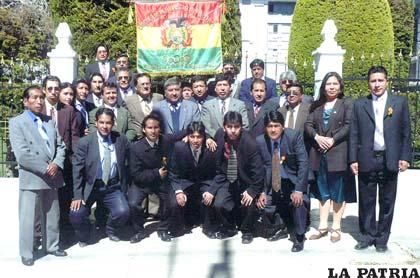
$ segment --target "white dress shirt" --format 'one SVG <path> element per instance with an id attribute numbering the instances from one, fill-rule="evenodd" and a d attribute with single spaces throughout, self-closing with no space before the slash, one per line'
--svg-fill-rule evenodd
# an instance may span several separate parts
<path id="1" fill-rule="evenodd" d="M 105 148 L 108 148 L 110 152 L 111 156 L 111 169 L 109 179 L 115 178 L 117 174 L 118 168 L 115 146 L 112 142 L 109 134 L 105 139 L 97 130 L 97 134 L 99 147 L 101 165 L 99 168 L 97 172 L 96 179 L 102 179 L 102 170 L 104 166 L 104 154 Z"/>
<path id="2" fill-rule="evenodd" d="M 375 96 L 377 95 L 372 94 L 372 101 L 373 109 L 375 116 L 375 123 L 374 144 L 374 150 L 377 151 L 385 150 L 386 146 L 385 147 L 384 134 L 384 117 L 385 109 L 387 98 L 387 91 L 386 91 L 379 97 Z"/>

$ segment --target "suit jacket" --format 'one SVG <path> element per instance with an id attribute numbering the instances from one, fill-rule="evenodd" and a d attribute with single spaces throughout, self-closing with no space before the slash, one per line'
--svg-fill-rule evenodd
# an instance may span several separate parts
<path id="1" fill-rule="evenodd" d="M 243 130 L 236 149 L 238 168 L 238 172 L 239 190 L 242 192 L 246 191 L 254 198 L 264 190 L 264 177 L 263 166 L 258 146 L 255 140 L 247 131 Z M 220 128 L 216 133 L 215 140 L 217 144 L 216 157 L 216 175 L 214 179 L 216 183 L 228 183 L 227 176 L 227 166 L 228 162 L 224 153 L 224 148 L 226 141 L 224 129 Z"/>
<path id="2" fill-rule="evenodd" d="M 124 102 L 123 96 L 124 94 L 123 90 L 118 86 L 117 89 L 117 105 L 119 106 L 123 106 Z M 136 91 L 134 86 L 129 85 L 130 86 L 126 89 L 128 90 L 130 90 L 134 93 L 131 95 L 136 95 Z M 126 98 L 129 96 L 124 97 Z"/>
<path id="3" fill-rule="evenodd" d="M 385 109 L 383 122 L 384 137 L 386 148 L 385 152 L 386 162 L 386 166 L 389 171 L 398 171 L 399 168 L 398 164 L 400 160 L 410 161 L 412 152 L 411 141 L 411 132 L 408 103 L 405 97 L 393 95 L 388 93 Z M 372 96 L 370 96 L 360 98 L 354 102 L 353 114 L 351 119 L 349 141 L 349 163 L 358 162 L 360 172 L 369 172 L 375 170 L 371 167 L 375 166 L 373 151 L 375 124 L 375 116 L 372 104 Z"/>
<path id="4" fill-rule="evenodd" d="M 200 112 L 197 104 L 191 101 L 187 100 L 181 100 L 179 119 L 179 131 L 184 130 L 191 122 L 200 120 Z M 163 120 L 162 124 L 163 128 L 163 134 L 173 134 L 175 133 L 173 125 L 172 117 L 168 101 L 163 100 L 156 103 L 153 108 L 153 111 L 159 114 Z"/>
<path id="5" fill-rule="evenodd" d="M 30 117 L 28 111 L 25 111 L 19 115 L 10 119 L 9 122 L 10 142 L 19 167 L 19 188 L 23 190 L 36 190 L 58 188 L 63 186 L 63 177 L 61 169 L 53 179 L 46 174 L 47 168 L 50 163 L 54 163 L 63 170 L 65 157 L 65 145 L 57 131 L 50 116 L 40 115 L 43 121 L 49 140 L 49 144 L 51 147 L 51 154 L 48 150 L 44 140 L 41 136 L 35 123 Z"/>
<path id="6" fill-rule="evenodd" d="M 302 103 L 309 104 L 309 105 L 313 103 L 314 101 L 313 97 L 308 95 L 303 94 L 305 95 L 303 95 Z M 268 101 L 275 103 L 277 106 L 277 108 L 280 108 L 280 98 L 282 94 L 279 96 L 277 96 L 270 99 Z M 284 104 L 283 107 L 285 106 Z"/>
<path id="7" fill-rule="evenodd" d="M 273 103 L 266 101 L 261 107 L 259 112 L 255 118 L 253 103 L 249 102 L 245 102 L 248 114 L 249 126 L 249 131 L 253 138 L 255 138 L 259 135 L 263 134 L 265 131 L 264 120 L 264 116 L 270 112 L 270 111 L 274 111 L 277 107 Z"/>
<path id="8" fill-rule="evenodd" d="M 127 96 L 125 100 L 123 106 L 128 110 L 133 122 L 134 129 L 138 138 L 139 138 L 143 137 L 142 124 L 142 122 L 146 115 L 143 113 L 138 95 L 134 94 L 135 95 Z M 153 95 L 152 93 L 152 100 L 153 105 L 156 105 L 156 103 L 162 100 L 163 100 L 163 96 L 159 94 L 154 93 Z"/>
<path id="9" fill-rule="evenodd" d="M 96 178 L 98 169 L 101 163 L 99 145 L 97 132 L 93 132 L 79 140 L 74 153 L 73 164 L 73 184 L 74 200 L 88 200 L 93 188 Z M 111 141 L 115 147 L 118 169 L 118 175 L 121 187 L 124 188 L 125 186 L 126 171 L 125 170 L 126 160 L 128 156 L 129 143 L 125 135 L 112 131 L 111 134 Z"/>
<path id="10" fill-rule="evenodd" d="M 88 114 L 86 120 L 86 116 L 85 113 L 83 113 L 76 108 L 75 107 L 76 116 L 76 120 L 78 128 L 78 132 L 79 138 L 85 136 L 85 132 L 84 134 L 85 129 L 89 127 L 89 125 L 85 122 L 89 122 L 89 112 L 96 108 L 95 105 L 89 102 L 85 102 L 84 104 L 86 111 Z"/>
<path id="11" fill-rule="evenodd" d="M 112 130 L 125 135 L 130 142 L 134 141 L 136 138 L 136 134 L 135 127 L 132 120 L 131 115 L 128 111 L 128 110 L 122 107 L 117 107 L 117 117 L 113 127 Z M 89 128 L 90 132 L 94 132 L 97 130 L 95 124 L 95 115 L 98 108 L 93 109 L 89 114 Z"/>
<path id="12" fill-rule="evenodd" d="M 219 104 L 219 98 L 214 98 L 204 103 L 202 107 L 201 116 L 201 120 L 205 126 L 207 134 L 211 137 L 215 136 L 216 132 L 219 128 L 223 127 L 223 116 L 221 112 L 221 108 Z M 249 127 L 249 123 L 246 106 L 244 102 L 237 99 L 231 97 L 230 100 L 229 106 L 227 110 L 230 111 L 235 111 L 240 113 L 242 117 L 243 124 L 243 128 L 248 129 Z"/>
<path id="13" fill-rule="evenodd" d="M 94 63 L 91 63 L 86 66 L 85 73 L 85 78 L 86 80 L 90 80 L 90 76 L 94 73 L 101 73 L 98 62 L 95 61 Z M 108 79 L 113 76 L 115 76 L 115 72 L 114 71 L 116 65 L 114 60 L 109 60 L 110 66 L 108 74 Z"/>
<path id="14" fill-rule="evenodd" d="M 342 171 L 348 171 L 348 141 L 353 104 L 353 100 L 350 98 L 337 99 L 329 120 L 327 129 L 324 128 L 323 117 L 324 106 L 317 107 L 313 112 L 309 114 L 308 118 L 305 124 L 305 132 L 311 141 L 311 148 L 309 154 L 312 170 L 318 171 L 321 157 L 321 153 L 318 151 L 319 147 L 314 138 L 316 134 L 323 136 L 332 137 L 334 140 L 334 146 L 325 153 L 329 172 Z"/>
<path id="15" fill-rule="evenodd" d="M 296 119 L 294 129 L 295 130 L 299 131 L 303 136 L 304 132 L 304 126 L 310 111 L 310 104 L 302 102 L 299 107 L 298 114 L 293 116 L 297 118 Z M 278 110 L 283 116 L 286 122 L 287 109 L 284 105 L 283 107 L 278 108 Z"/>
<path id="16" fill-rule="evenodd" d="M 254 79 L 252 77 L 246 79 L 241 82 L 240 88 L 239 99 L 245 102 L 252 102 L 251 87 L 252 83 Z M 277 96 L 276 82 L 272 79 L 267 77 L 263 77 L 266 83 L 266 92 L 267 92 L 266 96 L 267 100 Z"/>
<path id="17" fill-rule="evenodd" d="M 280 155 L 285 158 L 282 164 L 282 168 L 286 173 L 288 178 L 295 186 L 295 190 L 305 193 L 307 191 L 309 168 L 308 156 L 305 147 L 301 133 L 292 129 L 286 128 L 283 132 L 280 141 Z M 263 134 L 258 136 L 256 140 L 259 147 L 264 165 L 265 173 L 265 192 L 268 193 L 272 190 L 272 151 L 271 140 L 267 135 Z"/>
<path id="18" fill-rule="evenodd" d="M 197 166 L 195 163 L 194 158 L 189 144 L 181 141 L 176 143 L 172 153 L 172 157 L 169 172 L 169 180 L 174 191 L 179 190 L 185 190 L 189 187 L 198 184 L 205 184 L 209 186 L 208 192 L 215 195 L 218 189 L 220 184 L 214 183 L 213 180 L 216 174 L 216 162 L 215 164 L 216 153 L 209 151 L 203 144 Z"/>

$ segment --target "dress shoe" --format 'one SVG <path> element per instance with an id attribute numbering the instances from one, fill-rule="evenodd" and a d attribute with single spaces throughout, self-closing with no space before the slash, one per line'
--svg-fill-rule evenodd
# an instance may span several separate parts
<path id="1" fill-rule="evenodd" d="M 77 244 L 79 244 L 79 247 L 83 248 L 89 245 L 87 244 L 89 243 L 82 241 L 81 241 Z"/>
<path id="2" fill-rule="evenodd" d="M 216 238 L 219 239 L 224 239 L 232 237 L 236 235 L 238 231 L 229 229 L 228 230 L 220 231 L 216 233 Z"/>
<path id="3" fill-rule="evenodd" d="M 359 241 L 361 242 L 358 242 L 356 246 L 353 248 L 357 250 L 362 250 L 366 249 L 373 244 L 371 244 L 371 243 L 363 241 Z"/>
<path id="4" fill-rule="evenodd" d="M 245 234 L 243 235 L 242 236 L 242 244 L 249 244 L 253 241 L 253 237 L 252 234 Z"/>
<path id="5" fill-rule="evenodd" d="M 303 250 L 304 248 L 304 240 L 301 241 L 295 240 L 292 247 L 291 251 L 294 252 L 299 252 Z"/>
<path id="6" fill-rule="evenodd" d="M 114 235 L 110 235 L 108 236 L 109 240 L 116 242 L 119 242 L 120 240 L 120 238 L 118 236 Z"/>
<path id="7" fill-rule="evenodd" d="M 48 252 L 48 254 L 53 255 L 58 257 L 62 257 L 67 256 L 67 255 L 66 251 L 58 249 L 58 250 L 50 252 Z"/>
<path id="8" fill-rule="evenodd" d="M 341 229 L 331 229 L 331 234 L 330 241 L 333 243 L 335 243 L 341 240 Z"/>
<path id="9" fill-rule="evenodd" d="M 137 243 L 141 241 L 142 240 L 148 236 L 144 233 L 146 232 L 140 232 L 136 234 L 130 238 L 130 243 Z"/>
<path id="10" fill-rule="evenodd" d="M 171 236 L 168 231 L 158 231 L 158 235 L 161 240 L 165 242 L 170 242 L 172 240 Z"/>
<path id="11" fill-rule="evenodd" d="M 310 240 L 315 240 L 319 239 L 328 235 L 328 228 L 325 228 L 321 229 L 317 229 L 317 233 L 310 236 L 309 239 Z"/>
<path id="12" fill-rule="evenodd" d="M 286 229 L 281 229 L 279 230 L 272 236 L 267 239 L 267 241 L 275 241 L 285 238 L 289 237 L 288 236 Z"/>
<path id="13" fill-rule="evenodd" d="M 216 233 L 208 230 L 204 230 L 203 228 L 203 232 L 202 230 L 203 234 L 204 234 L 210 239 L 216 239 L 217 237 L 216 238 Z"/>
<path id="14" fill-rule="evenodd" d="M 21 257 L 21 261 L 23 265 L 24 264 L 26 266 L 30 266 L 34 265 L 34 261 L 33 258 L 27 258 Z"/>
<path id="15" fill-rule="evenodd" d="M 380 253 L 385 253 L 388 249 L 389 248 L 385 245 L 376 245 L 375 247 L 377 252 Z"/>

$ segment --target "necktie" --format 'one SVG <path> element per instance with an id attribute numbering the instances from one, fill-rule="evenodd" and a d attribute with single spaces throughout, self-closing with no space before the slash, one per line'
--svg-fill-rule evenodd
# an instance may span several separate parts
<path id="1" fill-rule="evenodd" d="M 104 155 L 102 173 L 102 179 L 106 186 L 108 184 L 111 168 L 111 153 L 109 147 L 108 142 L 104 142 L 103 146 L 104 148 Z"/>
<path id="2" fill-rule="evenodd" d="M 193 152 L 194 158 L 194 165 L 196 166 L 198 165 L 199 157 L 198 150 L 194 150 Z"/>
<path id="3" fill-rule="evenodd" d="M 222 104 L 221 111 L 222 115 L 224 116 L 226 112 L 226 105 L 225 100 L 222 100 Z"/>
<path id="4" fill-rule="evenodd" d="M 254 108 L 254 117 L 256 118 L 260 110 L 261 106 L 259 105 L 255 105 Z"/>
<path id="5" fill-rule="evenodd" d="M 90 126 L 89 125 L 88 114 L 86 110 L 83 105 L 80 105 L 80 110 L 82 114 L 83 112 L 83 116 L 85 120 L 86 127 Z"/>
<path id="6" fill-rule="evenodd" d="M 101 62 L 100 65 L 100 70 L 101 74 L 105 80 L 106 82 L 108 78 L 108 74 L 106 68 L 106 64 L 105 62 Z"/>
<path id="7" fill-rule="evenodd" d="M 57 122 L 55 109 L 52 105 L 50 111 L 50 115 L 52 118 L 55 126 L 57 126 Z"/>
<path id="8" fill-rule="evenodd" d="M 37 121 L 36 120 L 37 124 L 38 131 L 40 134 L 45 143 L 47 149 L 50 154 L 52 154 L 50 145 L 48 135 L 41 119 L 39 118 L 41 117 L 36 117 Z"/>
<path id="9" fill-rule="evenodd" d="M 289 113 L 288 126 L 286 127 L 293 129 L 294 127 L 294 109 L 289 108 L 291 109 L 289 109 Z"/>
<path id="10" fill-rule="evenodd" d="M 280 161 L 279 146 L 278 142 L 274 142 L 274 147 L 272 155 L 272 189 L 274 192 L 278 192 L 281 188 L 280 169 Z"/>
<path id="11" fill-rule="evenodd" d="M 227 169 L 227 178 L 230 183 L 232 183 L 236 181 L 237 179 L 237 171 L 238 173 L 237 164 L 237 157 L 235 149 L 234 149 L 232 144 L 231 143 L 229 153 Z"/>

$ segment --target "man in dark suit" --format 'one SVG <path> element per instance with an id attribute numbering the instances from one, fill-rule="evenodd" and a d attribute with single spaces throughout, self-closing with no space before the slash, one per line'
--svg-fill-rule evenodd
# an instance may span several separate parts
<path id="1" fill-rule="evenodd" d="M 306 230 L 307 212 L 308 208 L 306 202 L 308 201 L 307 194 L 307 185 L 309 166 L 307 152 L 306 152 L 301 133 L 293 130 L 284 128 L 284 119 L 280 112 L 273 111 L 265 115 L 264 122 L 266 133 L 257 137 L 257 142 L 263 159 L 266 176 L 265 177 L 265 192 L 260 195 L 257 204 L 257 208 L 263 208 L 269 205 L 275 205 L 277 210 L 283 217 L 290 212 L 294 223 L 294 243 L 292 248 L 292 252 L 299 252 L 303 250 Z"/>
<path id="2" fill-rule="evenodd" d="M 176 143 L 172 155 L 169 172 L 169 179 L 172 189 L 169 194 L 169 208 L 171 211 L 171 223 L 178 225 L 177 230 L 181 231 L 201 222 L 198 215 L 191 212 L 200 211 L 200 206 L 203 213 L 203 233 L 210 238 L 216 238 L 215 234 L 217 230 L 214 213 L 213 202 L 219 186 L 219 184 L 213 182 L 216 172 L 216 166 L 215 162 L 216 154 L 205 147 L 205 126 L 200 122 L 192 122 L 186 129 L 188 136 L 188 142 L 181 141 Z M 187 222 L 184 221 L 184 214 L 188 214 L 189 211 L 190 217 L 195 219 L 186 219 Z"/>
<path id="3" fill-rule="evenodd" d="M 144 228 L 145 218 L 144 210 L 140 207 L 144 199 L 150 194 L 155 193 L 159 198 L 161 220 L 157 229 L 158 235 L 162 241 L 171 241 L 171 235 L 169 231 L 168 212 L 168 197 L 169 185 L 167 181 L 167 177 L 168 171 L 167 166 L 169 155 L 168 148 L 173 144 L 172 140 L 173 136 L 165 136 L 161 135 L 161 120 L 157 114 L 151 113 L 145 117 L 142 124 L 143 126 L 144 137 L 130 146 L 130 169 L 132 180 L 132 184 L 129 189 L 128 194 L 128 200 L 131 213 L 131 218 L 135 234 L 130 240 L 131 243 L 136 243 L 142 240 L 148 236 Z M 181 138 L 186 135 L 185 131 Z"/>
<path id="4" fill-rule="evenodd" d="M 365 249 L 374 244 L 377 252 L 386 252 L 392 223 L 397 187 L 398 171 L 404 171 L 408 168 L 411 155 L 411 131 L 407 98 L 393 95 L 387 91 L 387 70 L 381 66 L 372 66 L 368 72 L 368 84 L 371 94 L 355 101 L 350 125 L 349 150 L 349 161 L 352 172 L 358 176 L 359 186 L 359 226 L 362 237 L 354 249 L 359 250 Z M 379 220 L 376 224 L 376 197 L 379 189 Z"/>
<path id="5" fill-rule="evenodd" d="M 217 234 L 217 238 L 226 238 L 236 234 L 236 221 L 240 228 L 242 235 L 242 243 L 247 244 L 251 243 L 253 239 L 254 226 L 257 216 L 257 212 L 255 204 L 259 194 L 263 192 L 264 180 L 263 166 L 257 143 L 248 132 L 243 130 L 241 113 L 233 111 L 229 111 L 224 115 L 223 127 L 217 131 L 215 137 L 217 145 L 216 156 L 216 175 L 214 182 L 222 184 L 217 193 L 214 206 L 222 222 L 221 230 Z"/>
<path id="6" fill-rule="evenodd" d="M 40 87 L 36 86 L 30 86 L 23 92 L 23 102 L 26 110 L 21 114 L 9 120 L 10 141 L 19 167 L 19 246 L 22 263 L 27 266 L 34 265 L 34 256 L 33 251 L 37 213 L 42 223 L 42 239 L 43 247 L 47 252 L 57 256 L 67 256 L 66 252 L 59 250 L 59 222 L 60 214 L 57 189 L 63 186 L 63 177 L 62 172 L 65 156 L 65 145 L 57 132 L 51 117 L 43 115 L 42 111 L 45 104 L 45 96 Z"/>
<path id="7" fill-rule="evenodd" d="M 91 75 L 94 73 L 101 73 L 104 79 L 104 81 L 106 81 L 111 77 L 115 75 L 115 61 L 109 60 L 109 50 L 108 46 L 102 43 L 101 43 L 99 44 L 98 44 L 95 50 L 96 56 L 96 62 L 87 65 L 85 71 L 85 77 L 86 79 L 90 79 Z"/>
<path id="8" fill-rule="evenodd" d="M 89 89 L 90 85 L 89 81 L 84 79 L 80 79 L 73 83 L 76 88 L 74 106 L 78 111 L 80 113 L 76 113 L 76 119 L 80 128 L 79 133 L 80 137 L 86 136 L 89 132 L 88 128 L 89 126 L 89 112 L 97 107 L 93 103 L 86 101 L 89 93 Z"/>
<path id="9" fill-rule="evenodd" d="M 193 92 L 193 96 L 190 101 L 196 102 L 198 106 L 201 113 L 201 111 L 202 107 L 205 102 L 214 98 L 213 96 L 208 95 L 207 87 L 205 78 L 202 76 L 194 76 L 191 80 L 192 88 Z"/>
<path id="10" fill-rule="evenodd" d="M 160 94 L 152 93 L 151 88 L 152 83 L 151 76 L 146 73 L 140 73 L 135 76 L 134 83 L 136 90 L 136 94 L 127 97 L 124 102 L 123 106 L 128 110 L 131 115 L 136 133 L 138 138 L 143 138 L 142 123 L 145 117 L 145 116 L 149 115 L 152 110 L 154 105 L 159 101 L 163 100 L 163 96 Z"/>
<path id="11" fill-rule="evenodd" d="M 261 79 L 265 80 L 266 84 L 266 99 L 270 99 L 277 96 L 276 81 L 264 75 L 264 62 L 259 59 L 255 59 L 250 63 L 250 67 L 252 72 L 252 77 L 247 79 L 243 80 L 240 86 L 240 90 L 239 99 L 245 102 L 252 102 L 251 90 L 251 86 L 254 79 Z"/>
<path id="12" fill-rule="evenodd" d="M 73 165 L 74 195 L 70 210 L 70 219 L 76 231 L 79 241 L 80 248 L 89 245 L 89 217 L 92 204 L 98 201 L 102 202 L 110 212 L 106 227 L 106 233 L 111 241 L 119 241 L 118 230 L 126 223 L 129 218 L 129 208 L 125 197 L 121 189 L 124 185 L 125 181 L 125 168 L 129 147 L 129 142 L 125 135 L 112 131 L 112 127 L 115 121 L 115 116 L 112 110 L 108 108 L 99 108 L 95 115 L 97 131 L 90 134 L 80 139 L 74 154 Z"/>
<path id="13" fill-rule="evenodd" d="M 239 81 L 237 77 L 237 72 L 238 74 L 237 68 L 233 62 L 229 60 L 224 60 L 223 63 L 222 74 L 229 76 L 231 87 L 230 86 L 231 91 L 230 95 L 234 98 L 238 99 L 239 98 L 240 86 L 241 82 Z M 208 80 L 207 89 L 207 95 L 214 97 L 218 97 L 215 90 L 216 84 L 215 78 L 212 78 Z"/>
<path id="14" fill-rule="evenodd" d="M 72 198 L 72 193 L 73 189 L 72 182 L 72 171 L 71 158 L 73 154 L 73 149 L 80 137 L 79 134 L 79 128 L 76 116 L 76 112 L 74 108 L 59 102 L 59 96 L 61 88 L 61 83 L 59 78 L 55 76 L 46 76 L 43 81 L 43 90 L 46 97 L 45 105 L 43 109 L 43 114 L 52 117 L 53 121 L 58 132 L 66 146 L 66 154 L 63 171 L 65 186 L 59 188 L 58 191 L 60 210 L 60 243 L 68 243 L 74 234 L 69 218 L 69 209 Z"/>
<path id="15" fill-rule="evenodd" d="M 110 77 L 108 80 L 109 83 L 112 83 L 117 84 L 117 80 L 116 76 L 118 71 L 121 69 L 126 69 L 129 71 L 130 81 L 129 83 L 132 88 L 134 88 L 134 82 L 135 74 L 130 71 L 130 67 L 129 56 L 125 53 L 117 53 L 115 63 L 115 75 Z"/>
<path id="16" fill-rule="evenodd" d="M 263 124 L 265 114 L 276 109 L 276 105 L 273 103 L 267 101 L 266 94 L 266 82 L 261 79 L 254 79 L 251 86 L 252 102 L 245 102 L 248 111 L 249 131 L 253 138 L 255 138 L 259 135 L 264 133 L 265 129 Z"/>

